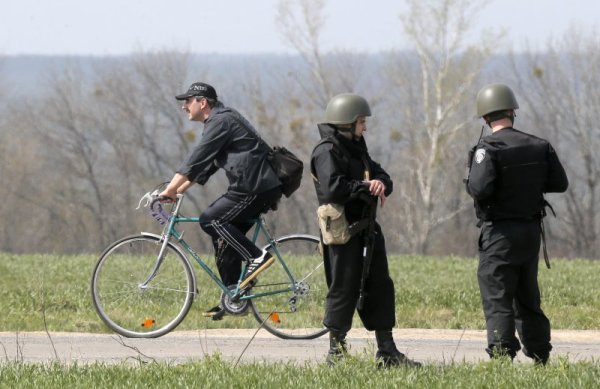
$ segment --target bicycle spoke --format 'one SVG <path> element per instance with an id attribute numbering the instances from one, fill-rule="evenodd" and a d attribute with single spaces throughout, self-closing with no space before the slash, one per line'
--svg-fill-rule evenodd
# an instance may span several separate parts
<path id="1" fill-rule="evenodd" d="M 192 303 L 194 294 L 194 279 L 189 263 L 173 246 L 168 246 L 158 266 L 156 260 L 160 247 L 157 237 L 137 236 L 119 240 L 105 252 L 96 265 L 92 279 L 92 295 L 94 304 L 99 315 L 112 330 L 127 337 L 154 337 L 163 335 L 177 326 L 186 315 Z M 142 287 L 142 282 L 148 283 Z"/>
<path id="2" fill-rule="evenodd" d="M 316 249 L 319 243 L 319 238 L 302 235 L 283 237 L 276 241 L 277 251 L 281 256 L 292 276 L 296 280 L 292 288 L 292 281 L 281 263 L 272 266 L 260 275 L 256 284 L 249 293 L 261 294 L 251 299 L 253 311 L 256 319 L 270 332 L 282 338 L 289 339 L 311 339 L 322 335 L 328 331 L 323 328 L 323 321 L 325 297 L 327 290 L 322 257 Z M 281 290 L 282 285 L 288 286 L 287 290 Z"/>

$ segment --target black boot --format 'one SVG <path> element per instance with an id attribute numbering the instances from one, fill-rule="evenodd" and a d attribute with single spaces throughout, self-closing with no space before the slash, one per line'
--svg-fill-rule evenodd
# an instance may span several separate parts
<path id="1" fill-rule="evenodd" d="M 376 359 L 379 367 L 385 368 L 397 366 L 421 367 L 421 363 L 412 360 L 408 358 L 396 348 L 395 342 L 394 342 L 391 330 L 377 330 L 375 333 L 377 342 L 378 350 L 376 354 Z"/>
<path id="2" fill-rule="evenodd" d="M 347 352 L 346 337 L 346 333 L 339 332 L 330 330 L 329 335 L 330 344 L 330 348 L 327 354 L 326 358 L 326 362 L 329 367 L 334 366 L 337 362 L 341 360 Z"/>
<path id="3" fill-rule="evenodd" d="M 522 350 L 527 357 L 534 359 L 533 360 L 535 365 L 542 366 L 547 364 L 548 362 L 549 357 L 550 353 L 549 351 L 543 352 L 529 352 L 524 346 Z"/>

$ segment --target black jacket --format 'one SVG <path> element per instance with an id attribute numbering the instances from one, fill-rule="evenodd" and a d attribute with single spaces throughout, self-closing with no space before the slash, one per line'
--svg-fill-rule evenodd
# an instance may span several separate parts
<path id="1" fill-rule="evenodd" d="M 469 177 L 467 183 L 467 192 L 474 198 L 477 217 L 481 220 L 518 219 L 529 219 L 541 217 L 545 202 L 542 194 L 549 192 L 564 192 L 568 186 L 568 180 L 563 167 L 550 143 L 545 140 L 512 128 L 505 128 L 483 138 L 475 148 Z"/>
<path id="2" fill-rule="evenodd" d="M 314 182 L 319 204 L 334 203 L 344 205 L 347 219 L 351 223 L 361 219 L 365 202 L 357 199 L 355 195 L 362 191 L 368 194 L 368 187 L 363 183 L 366 168 L 369 172 L 370 179 L 377 179 L 383 182 L 386 188 L 384 195 L 388 196 L 393 191 L 393 183 L 390 177 L 381 166 L 370 158 L 364 138 L 357 141 L 350 140 L 339 134 L 335 128 L 327 124 L 319 124 L 318 128 L 322 139 L 313 150 L 311 158 L 311 172 L 314 177 Z"/>
<path id="3" fill-rule="evenodd" d="M 214 107 L 204 125 L 204 130 L 198 143 L 178 169 L 177 173 L 187 176 L 190 180 L 203 184 L 220 168 L 224 169 L 229 182 L 229 191 L 244 194 L 258 194 L 282 185 L 266 158 L 268 150 L 265 144 L 261 143 L 260 138 L 253 126 L 241 115 L 234 109 L 226 107 Z"/>

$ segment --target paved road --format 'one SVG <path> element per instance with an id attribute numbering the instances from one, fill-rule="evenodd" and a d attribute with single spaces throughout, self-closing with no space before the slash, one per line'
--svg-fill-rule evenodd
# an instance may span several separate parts
<path id="1" fill-rule="evenodd" d="M 166 361 L 177 363 L 200 359 L 207 355 L 218 353 L 226 360 L 236 361 L 241 357 L 241 362 L 264 361 L 292 361 L 300 363 L 311 362 L 322 363 L 328 347 L 327 337 L 308 341 L 292 341 L 278 339 L 262 329 L 249 344 L 255 330 L 201 330 L 196 332 L 175 332 L 156 339 L 128 339 L 106 334 L 58 333 L 31 332 L 27 333 L 0 332 L 0 361 L 46 362 L 59 360 L 64 363 L 117 363 L 125 361 Z M 484 331 L 398 329 L 394 333 L 399 349 L 415 360 L 429 363 L 474 362 L 488 359 L 484 351 L 485 335 Z M 570 361 L 591 360 L 600 360 L 600 331 L 553 331 L 554 356 L 566 356 Z M 359 329 L 350 331 L 348 338 L 352 353 L 358 354 L 365 351 L 371 354 L 375 351 L 374 334 Z M 516 360 L 531 363 L 520 352 Z"/>

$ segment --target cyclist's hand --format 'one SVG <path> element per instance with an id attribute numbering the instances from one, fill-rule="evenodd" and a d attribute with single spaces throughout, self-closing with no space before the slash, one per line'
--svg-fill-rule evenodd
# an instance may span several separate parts
<path id="1" fill-rule="evenodd" d="M 164 191 L 159 194 L 159 201 L 165 203 L 171 203 L 176 201 L 177 195 L 177 190 L 171 189 L 167 187 Z"/>

